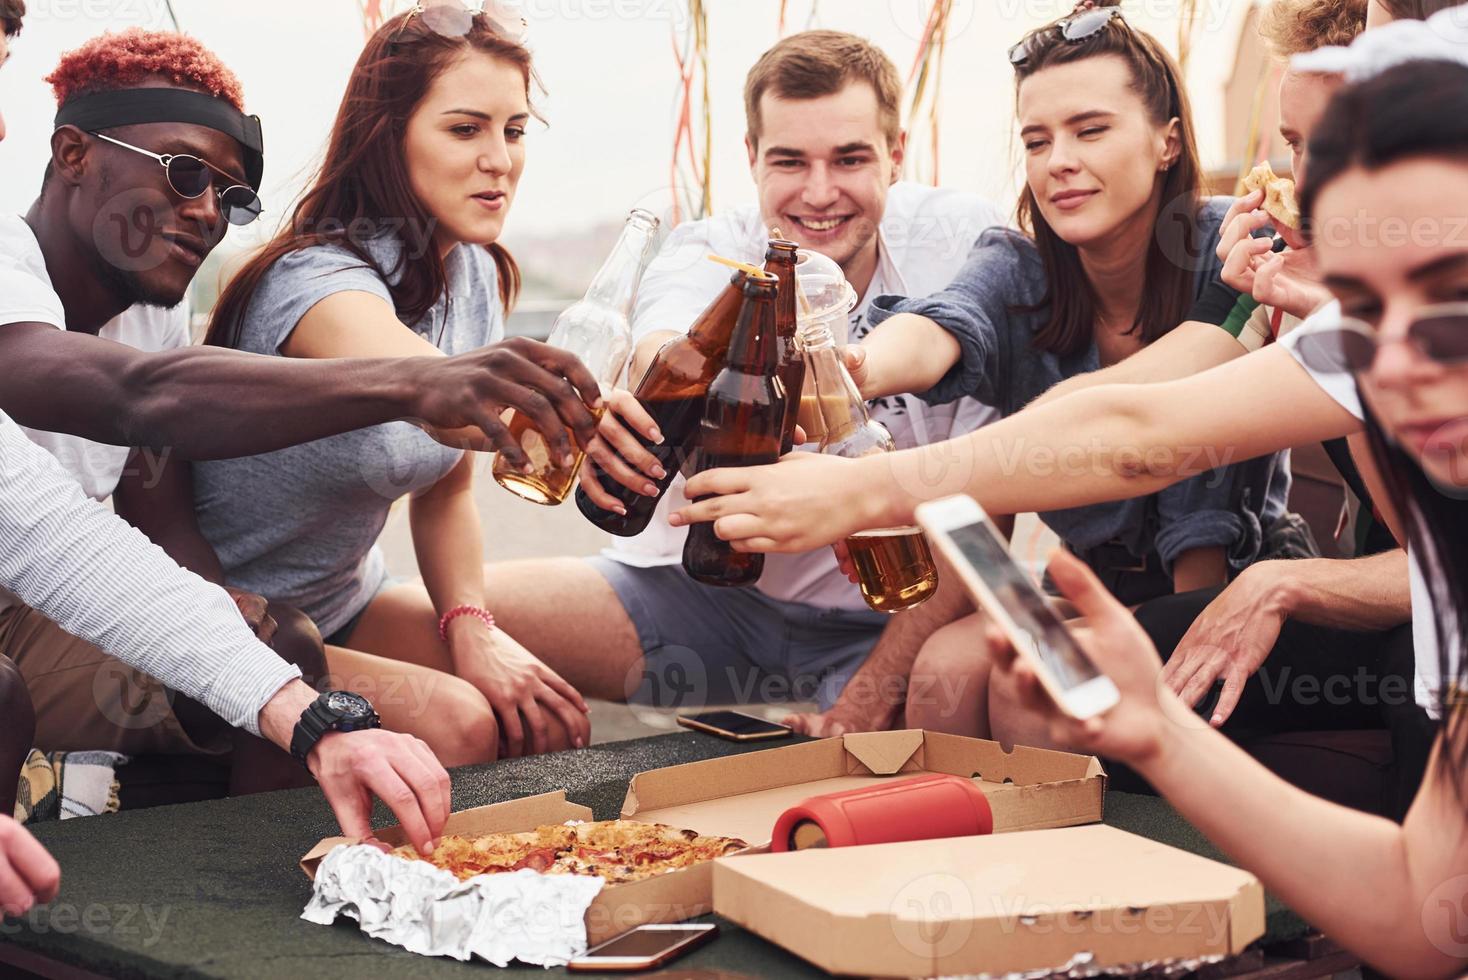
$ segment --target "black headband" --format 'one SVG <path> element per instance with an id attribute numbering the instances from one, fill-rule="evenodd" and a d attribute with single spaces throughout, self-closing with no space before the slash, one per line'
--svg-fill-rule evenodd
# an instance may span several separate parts
<path id="1" fill-rule="evenodd" d="M 253 189 L 259 192 L 263 170 L 263 135 L 259 117 L 245 114 L 223 99 L 195 91 L 173 88 L 134 88 L 102 92 L 73 98 L 60 108 L 55 118 L 55 126 L 72 125 L 89 132 L 116 127 L 159 122 L 175 122 L 203 125 L 233 138 L 243 146 L 246 177 Z"/>

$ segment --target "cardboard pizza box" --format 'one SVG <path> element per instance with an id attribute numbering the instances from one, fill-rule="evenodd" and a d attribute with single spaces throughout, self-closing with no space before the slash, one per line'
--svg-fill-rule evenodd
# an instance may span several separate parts
<path id="1" fill-rule="evenodd" d="M 587 909 L 585 917 L 589 945 L 594 945 L 645 923 L 679 922 L 712 911 L 712 863 L 707 863 L 638 882 L 606 885 Z M 593 819 L 591 809 L 567 801 L 563 790 L 551 793 L 459 811 L 450 816 L 442 833 L 446 835 L 476 836 L 493 833 L 530 831 L 540 826 Z M 322 840 L 300 860 L 300 867 L 312 879 L 322 859 L 337 845 L 357 843 L 353 838 L 333 837 Z M 408 842 L 402 828 L 396 825 L 376 831 L 376 838 L 395 847 Z"/>
<path id="2" fill-rule="evenodd" d="M 993 810 L 995 833 L 1100 821 L 1105 775 L 1095 757 L 1020 747 L 1008 752 L 994 742 L 913 730 L 850 735 L 645 772 L 633 777 L 622 810 L 622 819 L 665 824 L 703 834 L 737 837 L 753 845 L 731 859 L 765 850 L 776 819 L 784 810 L 810 796 L 929 773 L 949 773 L 977 779 Z M 683 921 L 713 911 L 713 863 L 705 863 L 643 881 L 605 886 L 586 913 L 589 942 L 593 945 L 642 924 Z M 527 831 L 542 825 L 593 818 L 590 809 L 568 802 L 562 791 L 460 811 L 450 816 L 443 833 L 466 835 Z M 308 877 L 333 846 L 355 841 L 337 836 L 323 840 L 300 861 Z M 376 837 L 394 847 L 407 842 L 400 827 L 378 830 Z"/>
<path id="3" fill-rule="evenodd" d="M 996 742 L 918 730 L 855 734 L 645 772 L 633 777 L 622 811 L 622 818 L 684 827 L 706 834 L 738 837 L 758 846 L 767 845 L 778 815 L 809 797 L 934 773 L 972 777 L 985 795 L 993 812 L 995 833 L 1079 825 L 1101 821 L 1106 776 L 1097 758 L 1070 753 L 1017 746 L 1008 752 Z"/>
<path id="4" fill-rule="evenodd" d="M 767 854 L 714 862 L 714 911 L 833 974 L 899 977 L 1060 971 L 1069 964 L 1094 969 L 1163 960 L 1196 960 L 1236 955 L 1265 931 L 1263 886 L 1247 872 L 1106 826 L 1096 825 L 985 836 Z"/>

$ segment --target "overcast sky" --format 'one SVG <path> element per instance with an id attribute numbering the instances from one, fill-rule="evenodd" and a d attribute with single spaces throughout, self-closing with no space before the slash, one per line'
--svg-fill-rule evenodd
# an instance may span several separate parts
<path id="1" fill-rule="evenodd" d="M 686 0 L 522 0 L 532 25 L 528 40 L 548 93 L 538 99 L 551 128 L 531 130 L 528 163 L 507 235 L 575 232 L 576 228 L 615 219 L 634 205 L 666 201 L 677 81 L 672 38 L 683 36 Z M 321 148 L 362 37 L 359 0 L 172 0 L 181 26 L 215 50 L 242 79 L 249 108 L 264 119 L 267 156 L 265 203 L 275 219 L 283 215 Z M 1017 155 L 1012 126 L 1012 77 L 1004 51 L 1028 29 L 1071 9 L 1070 0 L 956 0 L 942 84 L 942 182 L 987 194 L 1010 208 Z M 29 15 L 11 61 L 0 74 L 0 99 L 10 134 L 0 147 L 0 209 L 23 210 L 33 199 L 48 152 L 54 100 L 42 80 L 61 52 L 107 29 L 168 26 L 164 0 L 28 0 Z M 715 207 L 723 208 L 753 201 L 743 149 L 742 81 L 749 66 L 777 37 L 778 0 L 706 0 L 710 15 Z M 787 32 L 813 26 L 850 30 L 873 39 L 893 57 L 905 77 L 912 63 L 928 0 L 788 0 Z M 1221 158 L 1221 91 L 1248 0 L 1201 0 L 1202 24 L 1190 73 L 1204 156 L 1212 163 Z M 1128 0 L 1129 18 L 1175 46 L 1178 0 Z"/>

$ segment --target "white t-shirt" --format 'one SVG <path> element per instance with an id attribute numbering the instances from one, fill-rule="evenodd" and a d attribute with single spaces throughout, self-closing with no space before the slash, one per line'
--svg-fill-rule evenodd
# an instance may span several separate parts
<path id="1" fill-rule="evenodd" d="M 1438 653 L 1438 639 L 1431 595 L 1422 562 L 1409 548 L 1410 587 L 1415 668 L 1414 688 L 1416 701 L 1436 720 L 1440 720 L 1438 692 L 1442 682 Z M 1312 332 L 1337 329 L 1341 315 L 1339 301 L 1333 301 L 1314 313 L 1280 341 L 1325 392 L 1360 421 L 1365 418 L 1354 376 L 1345 372 L 1320 372 L 1311 367 L 1300 355 L 1298 348 L 1299 339 Z M 1449 652 L 1452 663 L 1460 663 L 1463 653 L 1460 643 Z"/>
<path id="2" fill-rule="evenodd" d="M 63 306 L 51 283 L 39 245 L 28 224 L 18 215 L 0 215 L 0 325 L 32 321 L 66 329 Z M 129 447 L 106 445 L 70 435 L 24 428 L 27 437 L 50 452 L 81 485 L 87 495 L 101 502 L 111 496 L 119 481 L 131 451 Z M 169 310 L 138 306 L 128 309 L 104 325 L 98 336 L 148 353 L 184 347 L 190 342 L 187 302 Z"/>
<path id="3" fill-rule="evenodd" d="M 65 329 L 65 314 L 61 299 L 54 291 L 37 238 L 20 215 L 0 215 L 0 327 L 14 323 L 35 322 Z M 49 451 L 90 498 L 102 502 L 112 495 L 123 473 L 131 448 L 101 444 L 72 435 L 19 427 L 30 441 Z M 187 346 L 190 340 L 186 302 L 171 310 L 133 306 L 104 325 L 99 332 L 100 337 L 150 352 Z M 0 588 L 0 611 L 16 604 L 18 600 L 9 592 Z"/>
<path id="4" fill-rule="evenodd" d="M 960 269 L 981 231 L 1006 223 L 1000 210 L 980 197 L 961 191 L 901 182 L 891 187 L 878 233 L 879 263 L 874 278 L 850 318 L 847 343 L 855 343 L 869 332 L 865 316 L 873 298 L 882 294 L 926 295 L 947 286 Z M 754 264 L 762 264 L 769 236 L 757 207 L 749 205 L 706 220 L 682 224 L 670 234 L 642 280 L 632 323 L 638 341 L 653 331 L 686 330 L 728 280 L 728 269 L 705 259 L 710 253 Z M 758 589 L 772 598 L 830 609 L 865 609 L 859 590 L 841 574 L 829 547 L 797 555 L 768 555 Z M 970 398 L 934 407 L 909 393 L 868 403 L 873 418 L 887 426 L 900 450 L 945 440 L 970 432 L 998 417 L 994 409 Z M 616 538 L 603 555 L 625 564 L 644 567 L 679 563 L 687 530 L 667 524 L 668 513 L 687 505 L 681 476 L 675 479 L 646 530 L 634 538 Z"/>

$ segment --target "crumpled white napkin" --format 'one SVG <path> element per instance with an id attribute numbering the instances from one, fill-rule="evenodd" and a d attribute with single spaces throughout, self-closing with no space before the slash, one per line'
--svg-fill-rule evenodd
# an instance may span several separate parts
<path id="1" fill-rule="evenodd" d="M 1468 4 L 1441 10 L 1425 21 L 1399 20 L 1361 34 L 1349 47 L 1329 46 L 1294 56 L 1290 66 L 1297 71 L 1326 74 L 1343 74 L 1348 82 L 1357 82 L 1374 77 L 1399 64 L 1415 61 L 1443 60 L 1468 65 Z"/>
<path id="2" fill-rule="evenodd" d="M 464 962 L 476 955 L 503 968 L 512 960 L 544 966 L 561 966 L 587 951 L 584 912 L 605 884 L 602 878 L 571 875 L 544 875 L 531 870 L 480 876 L 464 881 L 423 861 L 406 861 L 368 845 L 340 845 L 328 853 L 317 869 L 313 894 L 301 917 L 316 924 L 331 924 L 340 913 L 357 919 L 363 932 L 423 955 L 451 956 Z"/>

